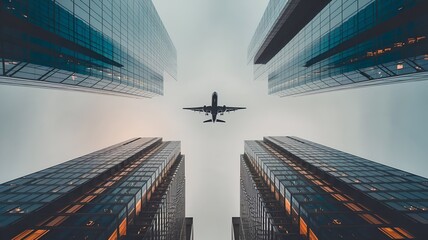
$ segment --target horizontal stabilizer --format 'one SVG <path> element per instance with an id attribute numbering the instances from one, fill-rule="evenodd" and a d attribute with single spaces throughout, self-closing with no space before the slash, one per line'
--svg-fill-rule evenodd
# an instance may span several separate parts
<path id="1" fill-rule="evenodd" d="M 225 123 L 225 121 L 218 119 L 215 121 L 218 122 Z"/>
<path id="2" fill-rule="evenodd" d="M 205 121 L 202 123 L 212 122 L 212 119 L 209 119 Z"/>

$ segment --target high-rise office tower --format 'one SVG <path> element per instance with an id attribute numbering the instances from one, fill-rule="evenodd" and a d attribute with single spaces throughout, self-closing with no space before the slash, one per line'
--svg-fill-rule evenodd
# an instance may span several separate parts
<path id="1" fill-rule="evenodd" d="M 427 79 L 428 61 L 428 16 L 425 11 L 428 7 L 428 0 L 401 0 L 397 1 L 379 0 L 271 0 L 256 30 L 248 49 L 248 60 L 254 64 L 254 74 L 256 79 L 267 79 L 268 83 L 269 94 L 285 96 L 313 93 L 365 86 Z"/>
<path id="2" fill-rule="evenodd" d="M 180 151 L 180 142 L 163 142 L 161 138 L 135 138 L 17 179 L 4 183 L 0 185 L 0 239 L 172 239 L 186 239 L 186 229 L 191 222 L 185 220 L 185 176 L 184 157 Z"/>
<path id="3" fill-rule="evenodd" d="M 140 1 L 136 0 L 37 0 L 0 0 L 0 83 L 18 85 L 46 87 L 136 97 L 149 97 L 163 95 L 163 83 L 165 72 L 175 79 L 177 69 L 176 50 L 151 0 Z"/>
<path id="4" fill-rule="evenodd" d="M 428 179 L 308 141 L 294 137 L 267 137 L 262 141 L 245 141 L 245 154 L 241 156 L 240 199 L 240 218 L 234 219 L 235 233 L 241 240 L 264 239 L 296 239 L 325 240 L 340 239 L 353 240 L 426 239 L 428 235 Z"/>

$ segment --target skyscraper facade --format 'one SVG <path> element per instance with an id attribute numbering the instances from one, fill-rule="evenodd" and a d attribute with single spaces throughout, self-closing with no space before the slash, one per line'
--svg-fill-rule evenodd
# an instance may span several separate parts
<path id="1" fill-rule="evenodd" d="M 269 94 L 285 96 L 313 93 L 372 85 L 410 81 L 423 80 L 427 79 L 428 59 L 428 16 L 424 10 L 428 8 L 428 2 L 424 0 L 402 0 L 398 1 L 380 0 L 322 0 L 318 1 L 304 0 L 271 0 L 256 30 L 248 49 L 248 60 L 254 64 L 254 79 L 267 79 L 268 83 Z"/>
<path id="2" fill-rule="evenodd" d="M 241 232 L 238 239 L 303 239 L 318 240 L 345 239 L 350 240 L 379 239 L 425 239 L 428 235 L 428 179 L 330 148 L 297 137 L 267 137 L 262 141 L 245 141 L 245 152 L 241 157 L 241 170 L 240 223 L 236 224 L 241 229 L 234 232 Z"/>
<path id="3" fill-rule="evenodd" d="M 180 142 L 163 142 L 161 138 L 135 138 L 17 179 L 4 183 L 0 185 L 0 239 L 175 239 L 186 239 L 185 200 L 185 180 L 184 157 L 180 151 Z"/>
<path id="4" fill-rule="evenodd" d="M 0 83 L 9 84 L 55 88 L 136 97 L 149 97 L 163 95 L 164 73 L 176 78 L 177 72 L 177 56 L 175 48 L 151 0 L 144 1 L 132 0 L 127 1 L 117 0 L 42 0 L 38 1 L 24 0 L 0 0 Z"/>

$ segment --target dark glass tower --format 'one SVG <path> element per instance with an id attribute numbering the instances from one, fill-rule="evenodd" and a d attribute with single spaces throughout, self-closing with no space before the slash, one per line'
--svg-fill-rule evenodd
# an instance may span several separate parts
<path id="1" fill-rule="evenodd" d="M 254 64 L 254 74 L 256 79 L 267 79 L 268 83 L 269 94 L 284 96 L 304 94 L 381 84 L 421 80 L 427 79 L 428 61 L 428 16 L 425 11 L 428 7 L 428 2 L 424 0 L 316 0 L 271 0 L 259 24 L 248 49 L 248 60 Z"/>
<path id="2" fill-rule="evenodd" d="M 165 72 L 176 79 L 177 58 L 176 50 L 151 0 L 73 0 L 0 0 L 0 83 L 8 84 L 44 87 L 73 90 L 136 97 L 149 97 L 163 95 L 163 84 Z"/>
<path id="3" fill-rule="evenodd" d="M 428 235 L 428 179 L 330 148 L 305 140 L 294 137 L 267 137 L 262 141 L 245 141 L 245 154 L 241 156 L 241 173 L 240 222 L 234 225 L 240 228 L 234 232 L 240 233 L 239 239 L 297 239 L 324 240 L 339 239 L 354 240 L 425 239 Z"/>
<path id="4" fill-rule="evenodd" d="M 159 138 L 135 138 L 17 179 L 5 183 L 0 185 L 0 233 L 1 239 L 171 239 L 186 239 L 185 202 L 185 180 L 184 157 L 180 151 L 180 142 L 164 142 Z"/>

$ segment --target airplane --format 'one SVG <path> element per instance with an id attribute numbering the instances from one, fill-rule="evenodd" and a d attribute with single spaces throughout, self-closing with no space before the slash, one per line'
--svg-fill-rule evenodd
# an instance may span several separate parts
<path id="1" fill-rule="evenodd" d="M 202 123 L 213 122 L 213 123 L 218 122 L 225 123 L 225 121 L 218 119 L 217 118 L 217 114 L 223 115 L 226 112 L 230 112 L 242 109 L 247 109 L 244 107 L 227 107 L 226 105 L 220 106 L 218 106 L 218 96 L 216 92 L 213 92 L 212 97 L 212 102 L 211 106 L 207 106 L 205 105 L 202 107 L 196 107 L 184 108 L 182 109 L 198 112 L 204 112 L 208 117 L 208 113 L 212 115 L 212 118 L 205 121 Z"/>

